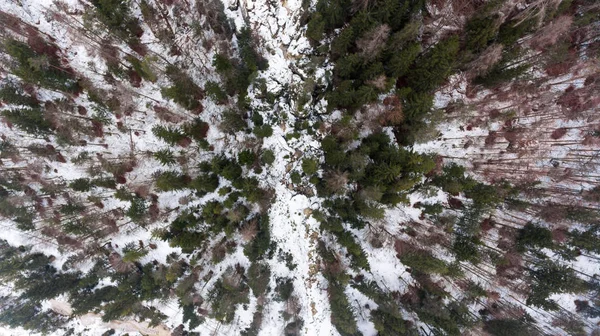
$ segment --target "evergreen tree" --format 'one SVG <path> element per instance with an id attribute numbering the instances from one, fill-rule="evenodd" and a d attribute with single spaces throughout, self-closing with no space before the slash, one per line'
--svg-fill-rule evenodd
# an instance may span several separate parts
<path id="1" fill-rule="evenodd" d="M 190 177 L 184 174 L 174 171 L 165 171 L 163 172 L 159 172 L 156 174 L 156 178 L 155 182 L 158 189 L 162 191 L 172 191 L 181 190 L 187 188 L 190 181 L 191 181 Z"/>
<path id="2" fill-rule="evenodd" d="M 407 75 L 408 86 L 420 92 L 428 92 L 435 89 L 441 85 L 452 72 L 455 65 L 456 59 L 459 49 L 459 40 L 457 36 L 453 36 L 438 43 L 430 50 L 417 59 L 414 66 Z"/>
<path id="3" fill-rule="evenodd" d="M 53 125 L 45 118 L 42 110 L 38 108 L 25 108 L 23 109 L 19 109 L 5 110 L 0 112 L 2 116 L 19 129 L 27 133 L 38 136 L 46 136 L 51 134 L 55 131 Z"/>

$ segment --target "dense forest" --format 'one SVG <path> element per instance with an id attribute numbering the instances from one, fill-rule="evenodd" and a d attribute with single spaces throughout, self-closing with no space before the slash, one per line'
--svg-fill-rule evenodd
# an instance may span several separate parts
<path id="1" fill-rule="evenodd" d="M 600 335 L 600 4 L 595 0 L 62 0 L 0 0 L 0 335 L 343 335 L 512 335 Z"/>

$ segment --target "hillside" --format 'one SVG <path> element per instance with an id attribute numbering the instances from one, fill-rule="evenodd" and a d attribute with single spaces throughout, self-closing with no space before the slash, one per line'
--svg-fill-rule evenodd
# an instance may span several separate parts
<path id="1" fill-rule="evenodd" d="M 472 335 L 600 335 L 600 5 L 593 0 L 253 0 L 0 0 L 0 303 L 0 335 Z"/>

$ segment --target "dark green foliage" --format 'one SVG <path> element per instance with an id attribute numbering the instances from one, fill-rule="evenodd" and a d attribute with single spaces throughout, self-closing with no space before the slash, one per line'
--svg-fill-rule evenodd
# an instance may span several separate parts
<path id="1" fill-rule="evenodd" d="M 3 309 L 0 313 L 0 324 L 5 325 L 11 328 L 22 328 L 26 330 L 30 330 L 36 332 L 49 333 L 60 327 L 66 320 L 58 314 L 51 311 L 42 311 L 41 304 L 28 301 L 19 301 L 5 302 Z"/>
<path id="2" fill-rule="evenodd" d="M 455 253 L 457 260 L 462 261 L 468 261 L 475 264 L 479 262 L 480 257 L 478 247 L 481 243 L 477 237 L 471 236 L 458 235 L 455 240 L 452 247 L 452 251 Z"/>
<path id="3" fill-rule="evenodd" d="M 499 189 L 494 186 L 481 183 L 477 183 L 470 188 L 465 190 L 465 196 L 471 198 L 473 201 L 473 207 L 480 209 L 489 209 L 493 208 L 499 204 L 503 200 L 499 191 Z"/>
<path id="4" fill-rule="evenodd" d="M 4 42 L 4 49 L 16 62 L 16 66 L 12 69 L 12 73 L 27 82 L 44 87 L 49 89 L 73 93 L 79 90 L 79 86 L 72 70 L 68 69 L 62 68 L 59 57 L 56 54 L 58 48 L 52 44 L 47 44 L 40 38 L 38 42 L 45 44 L 43 47 L 43 53 L 34 51 L 30 46 L 17 40 L 9 39 Z"/>
<path id="5" fill-rule="evenodd" d="M 39 301 L 54 298 L 61 294 L 70 290 L 77 285 L 80 277 L 80 273 L 60 273 L 53 267 L 48 265 L 47 267 L 41 268 L 27 274 L 23 274 L 23 276 L 15 282 L 15 287 L 20 290 L 24 290 L 23 294 L 20 297 L 34 301 Z"/>
<path id="6" fill-rule="evenodd" d="M 221 129 L 226 132 L 231 133 L 239 132 L 247 128 L 247 123 L 242 117 L 241 113 L 234 109 L 229 109 L 224 112 L 222 116 L 222 121 L 220 125 Z"/>
<path id="7" fill-rule="evenodd" d="M 248 286 L 243 281 L 234 279 L 235 275 L 231 275 L 232 279 L 219 279 L 209 294 L 210 298 L 212 311 L 210 313 L 211 317 L 223 322 L 228 323 L 232 322 L 235 315 L 235 310 L 237 309 L 237 305 L 249 302 L 248 298 L 249 292 Z"/>
<path id="8" fill-rule="evenodd" d="M 38 136 L 43 136 L 51 134 L 54 132 L 54 126 L 45 118 L 42 110 L 38 108 L 26 108 L 22 109 L 2 110 L 1 115 L 7 120 L 21 130 L 27 133 Z"/>
<path id="9" fill-rule="evenodd" d="M 356 100 L 356 92 L 354 87 L 352 81 L 346 80 L 340 83 L 333 91 L 329 92 L 327 96 L 328 106 L 335 107 L 350 108 L 359 105 Z"/>
<path id="10" fill-rule="evenodd" d="M 115 189 L 116 187 L 116 181 L 114 178 L 102 177 L 101 178 L 97 178 L 92 180 L 91 183 L 93 186 L 106 188 L 111 189 Z"/>
<path id="11" fill-rule="evenodd" d="M 358 330 L 353 312 L 347 297 L 344 292 L 344 286 L 334 280 L 329 282 L 329 297 L 331 312 L 331 321 L 341 335 L 352 335 L 357 334 Z"/>
<path id="12" fill-rule="evenodd" d="M 171 150 L 167 149 L 163 149 L 157 151 L 153 153 L 154 158 L 159 161 L 162 165 L 174 165 L 176 162 L 175 156 L 173 152 Z"/>
<path id="13" fill-rule="evenodd" d="M 209 129 L 209 124 L 205 122 L 198 118 L 197 117 L 194 121 L 184 124 L 182 128 L 183 133 L 196 141 L 200 141 L 206 138 L 207 133 Z"/>
<path id="14" fill-rule="evenodd" d="M 212 81 L 208 81 L 205 85 L 205 89 L 208 96 L 215 100 L 218 104 L 224 104 L 228 101 L 227 93 L 222 89 L 218 83 Z"/>
<path id="15" fill-rule="evenodd" d="M 297 184 L 296 185 L 301 183 L 301 175 L 298 171 L 294 171 L 290 173 L 290 180 L 293 184 Z"/>
<path id="16" fill-rule="evenodd" d="M 370 270 L 368 260 L 362 248 L 356 241 L 354 237 L 351 232 L 345 230 L 340 232 L 336 233 L 336 238 L 337 236 L 339 244 L 345 247 L 350 255 L 352 261 L 351 265 L 355 268 L 361 268 L 366 270 Z"/>
<path id="17" fill-rule="evenodd" d="M 265 263 L 253 262 L 248 269 L 248 274 L 247 276 L 248 280 L 248 284 L 252 291 L 255 296 L 258 297 L 265 294 L 268 288 L 271 273 L 268 264 Z"/>
<path id="18" fill-rule="evenodd" d="M 566 208 L 566 218 L 573 221 L 581 223 L 588 223 L 593 224 L 597 223 L 600 218 L 600 212 L 596 210 L 593 210 L 582 207 L 574 206 L 570 206 Z"/>
<path id="19" fill-rule="evenodd" d="M 31 249 L 24 246 L 14 247 L 8 244 L 7 240 L 0 240 L 0 278 L 6 281 L 11 281 L 20 277 L 22 272 L 30 273 L 35 272 L 41 272 L 48 266 L 51 261 L 49 257 L 41 253 L 29 253 Z"/>
<path id="20" fill-rule="evenodd" d="M 195 313 L 195 309 L 194 305 L 190 304 L 186 305 L 182 305 L 183 311 L 183 323 L 189 321 L 189 329 L 192 330 L 199 326 L 200 325 L 204 322 L 204 318 L 199 316 Z"/>
<path id="21" fill-rule="evenodd" d="M 7 104 L 16 105 L 22 105 L 32 107 L 38 107 L 39 103 L 36 97 L 31 96 L 25 93 L 16 83 L 10 82 L 6 82 L 0 89 L 0 101 L 1 101 Z"/>
<path id="22" fill-rule="evenodd" d="M 163 240 L 169 240 L 171 246 L 177 246 L 181 247 L 184 253 L 192 253 L 195 249 L 199 248 L 209 235 L 204 232 L 194 231 L 201 222 L 193 213 L 184 212 L 171 223 L 168 229 L 160 233 L 159 237 Z"/>
<path id="23" fill-rule="evenodd" d="M 139 224 L 143 223 L 147 213 L 147 208 L 146 203 L 144 199 L 136 196 L 137 197 L 132 198 L 130 207 L 127 210 L 125 214 L 134 222 Z"/>
<path id="24" fill-rule="evenodd" d="M 331 135 L 327 135 L 321 142 L 321 146 L 324 152 L 325 159 L 325 163 L 330 166 L 336 167 L 342 165 L 345 161 L 346 155 L 344 150 L 341 145 L 335 137 Z"/>
<path id="25" fill-rule="evenodd" d="M 430 112 L 433 106 L 433 95 L 425 92 L 421 92 L 415 91 L 410 88 L 401 88 L 397 93 L 402 102 L 403 110 L 404 117 L 406 122 L 410 125 L 415 122 L 420 120 L 426 115 Z"/>
<path id="26" fill-rule="evenodd" d="M 414 66 L 407 75 L 408 85 L 416 91 L 425 92 L 432 91 L 442 84 L 451 73 L 455 65 L 456 59 L 459 49 L 459 40 L 457 36 L 453 36 L 438 43 L 430 50 L 417 59 Z"/>
<path id="27" fill-rule="evenodd" d="M 255 162 L 256 158 L 256 156 L 254 152 L 250 150 L 242 150 L 238 155 L 238 160 L 241 165 L 250 166 Z"/>
<path id="28" fill-rule="evenodd" d="M 363 139 L 359 147 L 346 153 L 340 140 L 330 135 L 323 138 L 321 145 L 324 152 L 325 164 L 325 171 L 324 178 L 316 184 L 319 195 L 327 196 L 337 193 L 343 193 L 349 183 L 356 182 L 361 188 L 354 192 L 349 200 L 326 201 L 326 205 L 334 213 L 357 229 L 365 225 L 361 218 L 382 218 L 385 209 L 380 204 L 387 204 L 394 205 L 406 199 L 406 195 L 421 181 L 422 176 L 432 170 L 435 165 L 431 158 L 391 145 L 389 136 L 384 133 L 374 133 Z M 354 255 L 362 259 L 358 251 Z M 360 263 L 365 266 L 364 259 Z"/>
<path id="29" fill-rule="evenodd" d="M 267 61 L 256 51 L 257 47 L 253 38 L 251 31 L 248 27 L 243 27 L 237 35 L 239 60 L 231 59 L 226 54 L 216 54 L 213 63 L 218 73 L 220 74 L 225 87 L 225 91 L 230 95 L 238 94 L 238 106 L 245 109 L 246 105 L 247 89 L 256 76 L 257 71 L 267 69 L 268 65 Z"/>
<path id="30" fill-rule="evenodd" d="M 311 19 L 308 23 L 306 32 L 306 36 L 310 39 L 314 41 L 320 41 L 324 37 L 325 29 L 325 22 L 322 14 L 317 11 L 312 15 Z"/>
<path id="31" fill-rule="evenodd" d="M 33 221 L 36 217 L 34 210 L 26 206 L 16 206 L 10 203 L 8 199 L 4 199 L 0 198 L 0 214 L 5 217 L 9 218 L 17 224 L 17 228 L 21 230 L 27 231 L 35 229 Z"/>
<path id="32" fill-rule="evenodd" d="M 454 163 L 450 164 L 451 165 L 444 166 L 442 174 L 437 176 L 432 179 L 432 183 L 437 186 L 438 186 L 450 194 L 457 195 L 465 190 L 471 189 L 477 182 L 471 178 L 466 176 L 465 172 L 465 168 Z"/>
<path id="33" fill-rule="evenodd" d="M 215 174 L 199 174 L 195 179 L 191 181 L 189 187 L 195 189 L 200 192 L 205 193 L 213 192 L 218 188 L 219 184 L 219 177 Z"/>
<path id="34" fill-rule="evenodd" d="M 132 16 L 131 11 L 131 3 L 127 0 L 91 0 L 92 3 L 96 9 L 97 18 L 108 27 L 111 32 L 123 40 L 130 42 L 137 41 L 144 31 L 141 29 L 138 19 Z"/>
<path id="35" fill-rule="evenodd" d="M 204 97 L 204 91 L 185 73 L 180 69 L 172 65 L 167 66 L 166 73 L 173 83 L 173 86 L 161 88 L 161 93 L 163 97 L 171 99 L 176 103 L 188 110 L 199 114 L 203 108 L 200 102 Z"/>
<path id="36" fill-rule="evenodd" d="M 240 165 L 234 160 L 230 160 L 223 156 L 215 156 L 212 161 L 213 172 L 222 176 L 228 180 L 233 181 L 241 177 L 242 169 Z"/>
<path id="37" fill-rule="evenodd" d="M 424 204 L 421 206 L 423 210 L 423 213 L 432 216 L 436 216 L 442 213 L 444 209 L 443 205 L 439 203 L 434 203 L 436 204 Z"/>
<path id="38" fill-rule="evenodd" d="M 292 295 L 294 291 L 294 284 L 293 279 L 287 278 L 278 278 L 277 281 L 277 285 L 275 289 L 277 293 L 279 299 L 283 301 L 287 301 Z"/>
<path id="39" fill-rule="evenodd" d="M 469 51 L 474 52 L 479 52 L 486 48 L 489 42 L 495 37 L 497 30 L 497 16 L 495 15 L 490 17 L 482 17 L 476 16 L 469 20 L 465 28 L 466 34 L 465 48 Z"/>
<path id="40" fill-rule="evenodd" d="M 448 272 L 448 268 L 447 264 L 443 261 L 435 257 L 426 251 L 415 251 L 404 254 L 400 258 L 401 262 L 405 265 L 409 267 L 414 271 L 427 274 L 435 273 L 438 274 L 445 274 Z"/>
<path id="41" fill-rule="evenodd" d="M 263 124 L 265 125 L 255 127 L 253 130 L 254 135 L 258 137 L 259 138 L 263 138 L 272 136 L 273 132 L 273 130 L 271 126 L 267 124 Z"/>
<path id="42" fill-rule="evenodd" d="M 411 66 L 421 52 L 421 47 L 419 43 L 415 42 L 411 42 L 403 47 L 400 51 L 393 52 L 391 57 L 386 66 L 386 74 L 391 77 L 401 77 L 407 74 Z"/>
<path id="43" fill-rule="evenodd" d="M 531 292 L 525 303 L 548 310 L 557 310 L 560 306 L 553 300 L 547 298 L 551 295 L 557 293 L 574 293 L 584 291 L 585 285 L 583 281 L 577 277 L 575 271 L 569 267 L 547 260 L 537 263 L 535 269 L 529 269 L 529 275 L 532 281 Z"/>
<path id="44" fill-rule="evenodd" d="M 258 232 L 254 239 L 246 245 L 244 249 L 244 253 L 249 260 L 253 262 L 263 259 L 266 255 L 270 248 L 271 244 L 270 228 L 269 217 L 264 215 L 259 218 L 258 223 Z"/>
<path id="45" fill-rule="evenodd" d="M 570 245 L 581 249 L 587 251 L 595 253 L 600 253 L 600 225 L 596 224 L 591 226 L 585 231 L 581 231 L 576 229 L 569 232 L 570 241 Z"/>
<path id="46" fill-rule="evenodd" d="M 524 227 L 520 229 L 516 241 L 516 246 L 519 251 L 523 252 L 529 249 L 533 249 L 536 250 L 544 248 L 553 248 L 552 235 L 550 230 L 546 228 L 539 226 L 529 222 Z"/>
<path id="47" fill-rule="evenodd" d="M 504 52 L 502 59 L 493 66 L 485 75 L 477 77 L 473 80 L 474 84 L 482 85 L 488 88 L 492 88 L 507 82 L 516 80 L 523 76 L 530 68 L 531 64 L 519 62 L 518 59 L 523 56 L 524 51 L 518 48 L 513 48 Z"/>
<path id="48" fill-rule="evenodd" d="M 315 159 L 311 159 L 307 158 L 302 160 L 302 166 L 303 172 L 307 175 L 312 175 L 316 173 L 318 169 L 318 161 Z"/>
<path id="49" fill-rule="evenodd" d="M 433 169 L 434 165 L 433 161 L 428 157 L 390 145 L 388 136 L 384 133 L 376 133 L 364 139 L 358 151 L 368 156 L 372 161 L 367 165 L 365 177 L 361 182 L 364 185 L 376 186 L 380 188 L 384 194 L 391 193 L 405 192 L 411 188 L 420 178 L 421 174 L 427 173 Z"/>
<path id="50" fill-rule="evenodd" d="M 251 31 L 248 27 L 243 27 L 237 35 L 239 51 L 241 62 L 240 74 L 242 75 L 244 80 L 248 80 L 248 84 L 243 84 L 247 87 L 255 75 L 258 70 L 265 70 L 268 68 L 268 64 L 266 60 L 260 56 L 260 54 L 255 50 L 256 48 Z"/>
<path id="51" fill-rule="evenodd" d="M 375 329 L 378 331 L 378 335 L 383 336 L 388 336 L 401 335 L 405 334 L 406 330 L 406 321 L 402 319 L 399 311 L 394 311 L 394 312 L 381 308 L 371 311 L 371 320 L 374 324 Z"/>
<path id="52" fill-rule="evenodd" d="M 517 79 L 527 72 L 532 65 L 526 64 L 522 64 L 512 67 L 508 68 L 504 68 L 497 66 L 493 67 L 491 71 L 482 77 L 477 77 L 474 81 L 475 84 L 480 84 L 484 86 L 489 88 L 494 87 L 506 82 L 512 81 Z"/>
<path id="53" fill-rule="evenodd" d="M 528 325 L 524 320 L 506 319 L 496 319 L 492 320 L 485 321 L 484 326 L 484 330 L 494 336 L 524 336 L 535 335 L 530 329 Z"/>
<path id="54" fill-rule="evenodd" d="M 356 320 L 353 314 L 352 308 L 344 291 L 347 282 L 347 278 L 345 274 L 341 272 L 339 273 L 335 271 L 336 267 L 334 264 L 338 262 L 330 251 L 320 242 L 319 247 L 319 251 L 326 268 L 322 273 L 328 282 L 328 293 L 331 312 L 331 322 L 342 336 L 358 334 L 358 329 L 356 324 Z"/>
<path id="55" fill-rule="evenodd" d="M 152 128 L 152 133 L 157 137 L 161 139 L 171 145 L 181 144 L 182 141 L 187 138 L 186 134 L 181 130 L 175 127 L 157 125 Z"/>
<path id="56" fill-rule="evenodd" d="M 191 180 L 189 176 L 183 174 L 176 171 L 164 171 L 162 172 L 156 172 L 156 178 L 155 182 L 157 188 L 162 191 L 173 191 L 182 190 L 188 187 Z"/>
<path id="57" fill-rule="evenodd" d="M 217 53 L 215 55 L 212 63 L 218 73 L 223 74 L 233 69 L 233 65 L 231 61 L 226 55 Z"/>
<path id="58" fill-rule="evenodd" d="M 68 203 L 61 206 L 59 211 L 63 214 L 67 215 L 71 215 L 85 211 L 86 207 L 83 205 L 78 203 L 68 202 Z"/>
<path id="59" fill-rule="evenodd" d="M 517 41 L 519 39 L 528 33 L 529 33 L 535 29 L 537 19 L 531 18 L 517 24 L 517 22 L 510 20 L 505 21 L 500 27 L 497 38 L 497 42 L 502 44 L 506 46 L 513 46 Z"/>
<path id="60" fill-rule="evenodd" d="M 275 157 L 273 151 L 271 150 L 265 150 L 262 154 L 261 156 L 261 160 L 264 164 L 269 165 L 270 165 L 275 161 Z"/>
<path id="61" fill-rule="evenodd" d="M 69 185 L 73 190 L 83 192 L 89 191 L 92 187 L 92 185 L 89 179 L 87 178 L 80 178 L 73 180 Z"/>
<path id="62" fill-rule="evenodd" d="M 150 60 L 148 59 L 140 60 L 132 56 L 127 56 L 126 58 L 132 66 L 134 71 L 142 78 L 148 81 L 152 82 L 156 82 L 157 78 L 150 67 Z"/>

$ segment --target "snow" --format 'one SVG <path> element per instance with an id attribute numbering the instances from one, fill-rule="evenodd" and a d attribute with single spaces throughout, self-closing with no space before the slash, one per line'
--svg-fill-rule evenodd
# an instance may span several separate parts
<path id="1" fill-rule="evenodd" d="M 274 189 L 275 197 L 269 211 L 272 239 L 283 252 L 291 254 L 297 267 L 291 270 L 276 258 L 268 261 L 271 271 L 270 288 L 274 289 L 277 278 L 292 278 L 299 303 L 304 335 L 339 335 L 331 323 L 326 280 L 319 272 L 319 258 L 316 248 L 320 235 L 319 224 L 310 214 L 320 208 L 320 198 L 299 194 L 288 185 L 290 171 L 299 170 L 300 160 L 294 155 L 298 151 L 306 155 L 320 155 L 318 137 L 304 134 L 297 140 L 285 141 L 286 137 L 294 128 L 296 106 L 281 99 L 272 106 L 266 106 L 256 98 L 255 88 L 251 87 L 249 93 L 253 106 L 262 113 L 265 120 L 279 120 L 283 126 L 273 125 L 274 135 L 263 140 L 262 148 L 273 150 L 277 160 L 259 176 L 261 187 Z M 238 30 L 247 24 L 259 35 L 261 52 L 268 60 L 270 68 L 259 73 L 257 77 L 265 79 L 269 92 L 282 92 L 303 80 L 291 71 L 291 67 L 307 61 L 311 47 L 300 26 L 301 0 L 281 2 L 240 0 L 238 10 L 233 10 L 236 0 L 224 0 L 226 14 L 233 19 Z M 138 156 L 169 146 L 153 135 L 151 130 L 154 125 L 166 124 L 155 117 L 147 97 L 157 99 L 176 114 L 188 121 L 192 116 L 174 103 L 161 100 L 160 87 L 168 84 L 162 80 L 156 83 L 143 82 L 140 88 L 131 88 L 124 82 L 119 84 L 119 90 L 132 96 L 126 103 L 136 107 L 135 115 L 118 119 L 111 115 L 112 125 L 105 127 L 107 149 L 97 146 L 84 148 L 92 155 L 101 154 L 110 158 L 125 158 L 133 150 Z M 409 195 L 410 204 L 386 209 L 385 219 L 373 225 L 386 231 L 383 248 L 375 248 L 369 244 L 370 233 L 366 230 L 351 230 L 365 251 L 372 271 L 364 276 L 389 291 L 404 292 L 413 280 L 397 257 L 393 247 L 394 239 L 411 239 L 401 231 L 409 221 L 422 223 L 421 210 L 412 206 L 417 202 L 446 204 L 448 200 L 446 193 L 436 190 L 431 196 L 418 193 Z M 11 12 L 56 38 L 72 66 L 90 79 L 98 79 L 106 67 L 103 60 L 89 44 L 74 39 L 66 29 L 42 13 L 54 6 L 52 0 L 22 0 L 19 5 L 10 1 L 0 1 L 0 10 Z M 189 262 L 189 256 L 152 236 L 152 230 L 164 226 L 178 214 L 166 211 L 189 208 L 219 198 L 213 193 L 182 206 L 179 200 L 190 195 L 189 191 L 159 193 L 158 200 L 165 217 L 158 223 L 146 229 L 131 225 L 122 226 L 120 232 L 105 239 L 119 252 L 128 243 L 144 242 L 149 253 L 139 261 L 166 263 L 167 255 L 174 253 Z M 442 135 L 439 139 L 414 145 L 413 149 L 420 153 L 436 153 L 448 157 L 447 161 L 455 161 L 469 165 L 471 158 L 481 155 L 482 146 L 463 147 L 465 140 L 481 141 L 491 130 L 498 131 L 503 127 L 502 121 L 492 121 L 466 129 L 466 118 L 450 119 L 437 126 Z M 115 328 L 119 334 L 170 335 L 170 330 L 182 322 L 182 312 L 173 298 L 167 302 L 151 302 L 169 318 L 165 324 L 151 329 L 146 323 L 133 320 L 102 322 L 99 315 L 88 314 L 69 323 L 84 335 L 100 335 L 109 328 Z M 0 238 L 5 239 L 12 245 L 33 245 L 33 250 L 56 256 L 55 265 L 59 270 L 73 252 L 60 247 L 53 241 L 37 233 L 26 233 L 16 230 L 8 220 L 0 220 Z M 211 124 L 207 138 L 215 152 L 234 156 L 247 137 L 243 134 L 227 135 L 216 127 L 224 107 L 206 98 L 202 118 Z M 466 96 L 467 80 L 462 74 L 451 76 L 448 85 L 434 94 L 434 108 L 442 109 L 455 102 L 476 105 L 494 93 L 484 90 L 471 99 Z M 195 330 L 202 335 L 237 335 L 251 323 L 258 302 L 252 295 L 248 307 L 239 306 L 233 324 L 225 326 L 210 318 Z M 355 310 L 359 330 L 365 335 L 377 335 L 369 317 L 370 310 L 377 307 L 376 303 L 348 285 L 346 292 Z M 260 335 L 281 335 L 287 322 L 281 315 L 286 305 L 273 299 L 272 291 L 264 309 Z M 208 281 L 197 284 L 201 294 L 206 294 L 229 267 L 239 264 L 247 268 L 250 264 L 240 246 L 214 268 L 204 267 L 199 276 L 203 278 L 210 270 L 215 272 Z M 127 185 L 131 187 L 148 185 L 153 172 L 165 168 L 152 158 L 142 157 L 133 172 L 127 174 Z M 64 163 L 49 162 L 49 177 L 70 181 L 87 175 L 83 167 L 70 162 Z M 576 88 L 583 88 L 583 79 L 567 75 L 545 83 L 558 92 L 572 85 Z M 103 197 L 104 211 L 127 208 L 128 203 L 107 196 L 106 190 L 98 189 L 85 194 Z M 191 68 L 200 69 L 211 60 L 214 51 L 208 52 L 194 47 L 189 50 L 199 57 L 190 57 Z M 579 257 L 572 265 L 576 269 L 589 274 L 598 273 L 597 262 L 587 257 Z M 72 310 L 63 297 L 43 303 L 44 307 L 68 315 Z M 197 70 L 193 78 L 200 84 L 217 78 L 216 74 Z M 324 64 L 315 70 L 316 81 L 322 81 L 332 70 L 332 64 Z M 553 121 L 554 127 L 578 127 L 586 124 L 585 120 Z M 574 310 L 573 295 L 556 295 L 557 299 L 565 309 Z M 139 135 L 121 133 L 114 125 L 121 120 L 129 127 L 138 131 Z M 159 43 L 148 43 L 149 51 L 162 55 L 169 55 Z M 0 335 L 26 335 L 26 330 L 0 328 Z M 569 148 L 552 148 L 551 157 L 566 158 Z M 436 256 L 448 262 L 454 259 L 436 246 L 431 246 Z M 510 107 L 510 101 L 492 101 L 489 106 L 501 110 Z M 468 274 L 471 279 L 481 283 L 487 289 L 496 289 L 494 283 L 483 283 L 477 274 Z M 500 288 L 503 299 L 513 303 L 517 302 L 509 290 Z M 193 164 L 211 157 L 213 153 L 197 153 L 193 158 Z M 324 117 L 329 123 L 342 117 L 341 111 L 335 111 Z M 565 136 L 565 140 L 579 139 L 582 135 L 572 128 Z M 0 124 L 0 131 L 18 139 L 19 133 Z M 535 118 L 519 117 L 518 124 L 524 126 L 533 125 Z M 81 152 L 81 148 L 60 149 L 70 158 Z M 550 317 L 533 309 L 527 309 L 531 314 L 548 322 Z M 322 114 L 326 109 L 326 101 L 322 100 L 313 108 Z M 91 110 L 91 102 L 78 96 L 75 101 Z M 154 42 L 147 28 L 141 41 Z M 76 0 L 70 0 L 68 5 L 82 10 L 82 5 Z M 53 98 L 57 93 L 40 89 L 40 94 Z M 461 294 L 456 288 L 445 288 L 455 297 Z M 77 266 L 84 271 L 92 267 L 89 262 Z M 435 15 L 442 15 L 447 8 L 435 8 Z M 549 162 L 535 161 L 538 167 L 548 167 Z M 101 279 L 100 287 L 111 284 L 110 279 Z M 385 132 L 394 140 L 392 128 L 383 128 Z M 166 56 L 169 63 L 181 60 L 174 56 Z M 181 151 L 200 152 L 192 146 Z M 445 26 L 438 34 L 456 28 Z M 204 258 L 199 266 L 209 266 Z M 219 243 L 220 235 L 210 243 Z M 92 63 L 99 73 L 90 70 Z M 156 248 L 147 248 L 152 243 Z"/>

